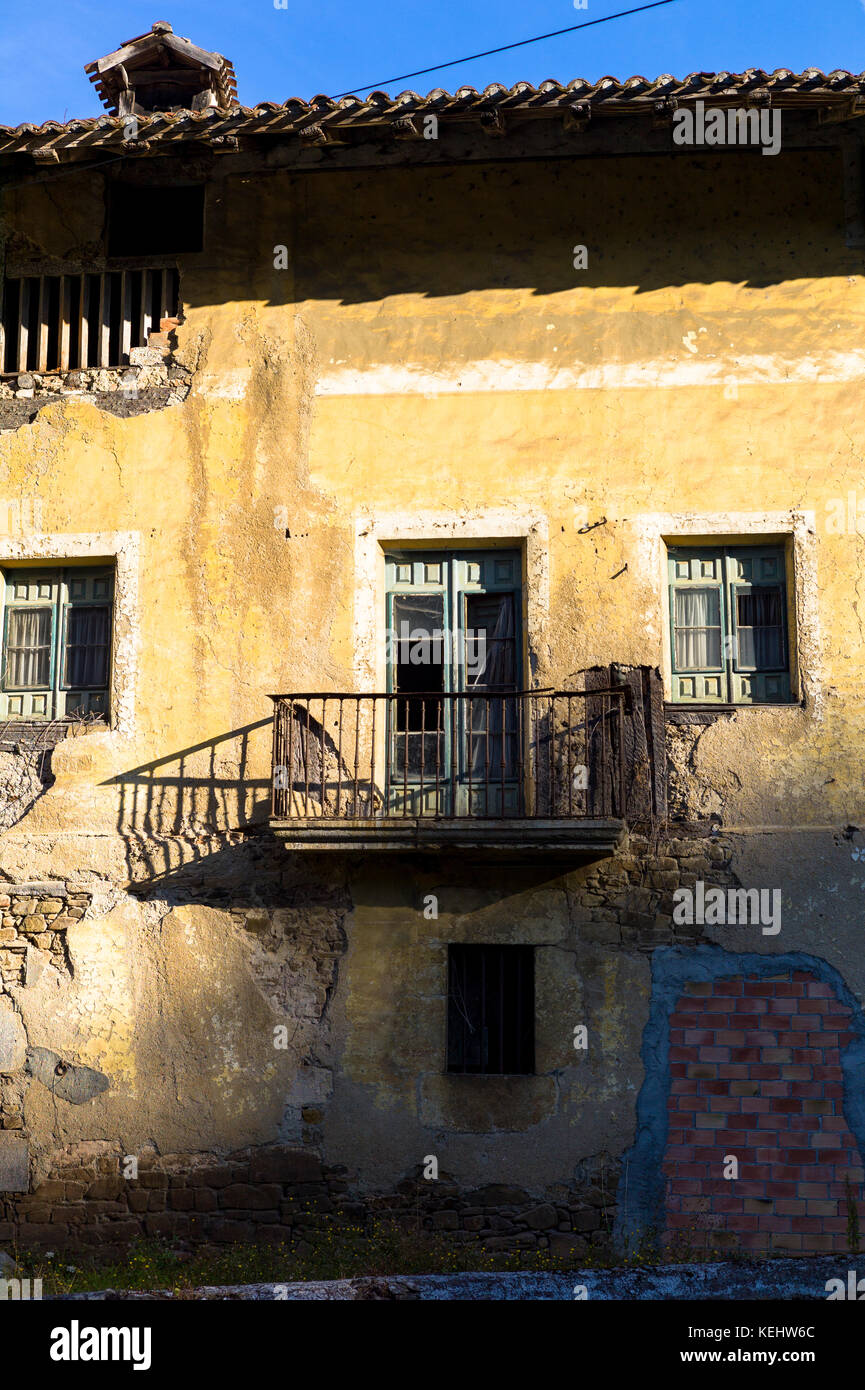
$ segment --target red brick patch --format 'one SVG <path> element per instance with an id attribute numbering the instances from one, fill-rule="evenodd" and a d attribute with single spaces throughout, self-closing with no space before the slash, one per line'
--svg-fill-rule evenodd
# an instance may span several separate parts
<path id="1" fill-rule="evenodd" d="M 767 979 L 742 979 L 687 983 L 671 1017 L 671 1092 L 668 1103 L 669 1131 L 663 1166 L 666 1184 L 666 1239 L 694 1247 L 802 1253 L 849 1250 L 849 1193 L 865 1226 L 863 1161 L 844 1117 L 840 1051 L 852 1038 L 849 1009 L 836 998 L 831 987 L 803 971 Z M 739 1179 L 724 1180 L 726 1155 L 738 1158 Z"/>

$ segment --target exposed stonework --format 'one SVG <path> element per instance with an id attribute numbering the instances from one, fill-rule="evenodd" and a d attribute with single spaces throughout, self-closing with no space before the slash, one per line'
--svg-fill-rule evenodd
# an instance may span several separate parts
<path id="1" fill-rule="evenodd" d="M 53 373 L 25 372 L 13 377 L 0 378 L 0 431 L 17 429 L 23 424 L 31 422 L 43 407 L 61 399 L 87 399 L 101 409 L 118 416 L 127 417 L 153 410 L 181 404 L 190 392 L 192 372 L 171 356 L 155 348 L 133 348 L 130 352 L 130 366 L 118 368 L 85 368 Z"/>
<path id="2" fill-rule="evenodd" d="M 76 1145 L 53 1157 L 50 1175 L 29 1195 L 0 1200 L 0 1240 L 16 1239 L 26 1246 L 79 1250 L 96 1247 L 103 1253 L 119 1250 L 137 1237 L 158 1236 L 193 1245 L 255 1240 L 282 1242 L 301 1255 L 319 1241 L 338 1236 L 341 1223 L 363 1228 L 373 1221 L 392 1220 L 409 1230 L 441 1233 L 455 1244 L 479 1244 L 489 1251 L 548 1250 L 552 1256 L 573 1259 L 609 1252 L 619 1171 L 616 1163 L 603 1156 L 584 1165 L 580 1183 L 551 1186 L 541 1199 L 506 1184 L 492 1184 L 467 1192 L 443 1174 L 434 1182 L 408 1176 L 393 1192 L 358 1195 L 347 1167 L 323 1165 L 312 1151 L 276 1147 L 238 1151 L 223 1155 L 139 1155 L 137 1177 L 123 1177 L 124 1159 L 117 1144 Z"/>
<path id="3" fill-rule="evenodd" d="M 34 981 L 48 962 L 63 970 L 68 964 L 64 941 L 64 933 L 70 924 L 83 918 L 91 902 L 92 892 L 81 892 L 62 883 L 17 885 L 0 881 L 0 967 L 4 988 L 10 984 L 26 985 Z"/>

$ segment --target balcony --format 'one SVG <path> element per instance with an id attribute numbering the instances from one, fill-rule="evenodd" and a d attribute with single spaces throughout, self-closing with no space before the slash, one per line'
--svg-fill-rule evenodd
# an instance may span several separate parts
<path id="1" fill-rule="evenodd" d="M 503 692 L 487 688 L 469 693 L 355 694 L 274 694 L 273 789 L 271 828 L 290 848 L 360 852 L 405 851 L 506 854 L 509 860 L 561 856 L 577 861 L 611 855 L 625 831 L 627 811 L 648 772 L 645 747 L 628 735 L 634 712 L 633 691 L 628 685 L 587 690 Z"/>

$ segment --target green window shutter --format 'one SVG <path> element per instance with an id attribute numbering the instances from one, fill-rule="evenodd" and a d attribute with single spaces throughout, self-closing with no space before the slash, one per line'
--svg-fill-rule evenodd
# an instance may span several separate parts
<path id="1" fill-rule="evenodd" d="M 791 699 L 787 606 L 786 563 L 783 545 L 730 547 L 676 546 L 668 549 L 669 618 L 671 639 L 671 697 L 674 703 L 693 704 L 732 703 L 736 704 L 785 703 Z"/>
<path id="2" fill-rule="evenodd" d="M 522 674 L 522 592 L 520 552 L 497 550 L 389 551 L 385 556 L 388 642 L 388 692 L 410 697 L 392 703 L 388 717 L 390 802 L 394 807 L 408 804 L 414 814 L 445 813 L 455 799 L 461 809 L 477 802 L 478 763 L 500 773 L 497 797 L 510 810 L 519 793 L 514 782 L 518 750 L 518 702 L 505 702 L 492 696 L 520 689 Z M 476 701 L 449 701 L 440 695 L 478 692 Z"/>
<path id="3" fill-rule="evenodd" d="M 671 547 L 668 552 L 669 619 L 671 640 L 672 698 L 674 702 L 699 704 L 724 703 L 729 699 L 725 658 L 727 613 L 724 583 L 724 559 L 722 549 L 698 547 Z"/>
<path id="4" fill-rule="evenodd" d="M 0 710 L 4 718 L 46 720 L 55 716 L 56 647 L 57 639 L 57 608 L 59 589 L 58 571 L 10 570 L 5 577 L 4 600 L 2 679 L 0 683 Z"/>
<path id="5" fill-rule="evenodd" d="M 419 635 L 427 621 L 431 626 L 440 604 L 443 615 L 443 683 L 436 681 L 427 689 L 461 692 L 472 684 L 472 672 L 481 675 L 482 649 L 497 656 L 496 669 L 504 673 L 504 684 L 518 689 L 522 678 L 522 600 L 521 559 L 519 551 L 480 550 L 461 551 L 392 551 L 385 555 L 388 633 L 389 637 L 388 690 L 397 690 L 399 683 L 396 672 L 406 651 L 399 638 L 415 612 L 418 616 Z M 419 600 L 416 609 L 402 600 L 411 595 Z M 508 595 L 507 612 L 502 610 Z M 424 595 L 430 600 L 425 609 Z"/>
<path id="6" fill-rule="evenodd" d="M 791 695 L 787 610 L 786 564 L 784 548 L 777 546 L 729 548 L 726 558 L 728 602 L 731 619 L 731 697 L 733 702 L 745 704 L 789 702 Z"/>
<path id="7" fill-rule="evenodd" d="M 47 720 L 83 713 L 108 715 L 113 617 L 113 570 L 107 567 L 70 567 L 64 570 L 7 569 L 3 584 L 3 648 L 0 681 L 0 716 L 8 719 Z"/>
<path id="8" fill-rule="evenodd" d="M 113 600 L 113 572 L 106 568 L 70 568 L 65 571 L 61 591 L 61 662 L 58 695 L 58 712 L 66 716 L 93 714 L 107 717 L 110 679 Z"/>

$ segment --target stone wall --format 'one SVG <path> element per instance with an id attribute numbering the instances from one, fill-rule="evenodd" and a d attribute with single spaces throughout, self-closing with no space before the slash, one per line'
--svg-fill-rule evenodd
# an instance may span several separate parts
<path id="1" fill-rule="evenodd" d="M 495 1251 L 538 1249 L 585 1259 L 610 1247 L 626 1189 L 640 1191 L 639 1162 L 614 1137 L 609 1112 L 623 1135 L 633 1131 L 633 1096 L 646 1094 L 653 1125 L 666 1113 L 667 1093 L 652 1090 L 664 1069 L 643 1026 L 644 999 L 636 987 L 625 1003 L 621 982 L 644 980 L 667 955 L 685 972 L 710 949 L 726 964 L 739 958 L 708 944 L 707 928 L 673 921 L 674 895 L 679 888 L 740 886 L 734 836 L 658 825 L 630 835 L 615 856 L 564 874 L 527 900 L 501 886 L 511 927 L 555 956 L 557 990 L 581 989 L 590 1021 L 613 987 L 622 1030 L 594 1038 L 586 1060 L 570 1052 L 567 1021 L 549 996 L 537 1007 L 553 1107 L 535 1116 L 516 1090 L 501 1117 L 484 1124 L 431 1123 L 371 1064 L 356 1088 L 346 1059 L 345 1004 L 353 1011 L 350 1042 L 361 1057 L 368 1029 L 387 1032 L 395 1076 L 413 1072 L 413 1034 L 403 1032 L 381 993 L 368 1022 L 356 1013 L 364 982 L 350 967 L 358 885 L 326 857 L 288 856 L 264 834 L 238 835 L 165 875 L 121 886 L 76 879 L 0 883 L 0 1170 L 13 1177 L 0 1192 L 0 1240 L 68 1249 L 120 1247 L 133 1237 L 162 1235 L 188 1242 L 285 1241 L 302 1251 L 336 1220 L 364 1226 L 378 1217 Z M 772 1038 L 747 1036 L 740 1017 L 716 1012 L 728 986 L 682 986 L 662 1007 L 671 1047 L 692 1049 L 690 1060 L 671 1052 L 670 1139 L 662 1136 L 647 1158 L 650 1173 L 661 1176 L 665 1150 L 672 1187 L 664 1211 L 668 1237 L 752 1248 L 797 1250 L 842 1249 L 847 1181 L 859 1203 L 863 1179 L 855 1135 L 844 1131 L 844 1168 L 825 1177 L 802 1158 L 801 1173 L 776 1178 L 756 1140 L 770 1118 L 789 1135 L 802 1133 L 802 1149 L 814 1149 L 813 1135 L 838 1135 L 847 1080 L 839 1059 L 847 1033 L 818 1040 L 810 1012 L 799 1008 L 808 1054 L 783 1061 L 774 1052 L 794 1049 L 781 1002 L 791 987 L 825 1014 L 823 982 L 788 971 L 787 980 L 765 987 L 750 1011 L 779 1018 Z M 199 1149 L 118 1138 L 135 1130 L 130 1112 L 100 1108 L 103 1098 L 150 1109 L 142 1134 L 159 1134 L 162 1112 L 105 1058 L 88 1068 L 76 1048 L 55 1040 L 43 1010 L 37 1048 L 26 1037 L 30 989 L 46 971 L 78 991 L 78 1038 L 94 1061 L 102 1029 L 91 1024 L 92 1000 L 75 975 L 74 927 L 108 938 L 111 914 L 120 912 L 129 924 L 126 951 L 145 960 L 150 932 L 164 933 L 173 916 L 183 936 L 201 920 L 221 958 L 213 983 L 221 1000 L 238 995 L 237 1063 L 251 1078 L 235 1101 L 261 1106 L 261 1140 L 239 1148 L 225 1124 Z M 424 968 L 422 913 L 404 904 L 422 900 L 424 879 L 413 869 L 404 876 L 381 933 L 371 938 L 375 981 L 386 968 L 419 978 Z M 735 1205 L 717 1206 L 709 1175 L 690 1172 L 708 1117 L 717 1117 L 732 1131 L 719 1139 L 716 1119 L 707 1134 L 731 1152 L 734 1126 L 748 1147 L 746 1185 Z M 203 1034 L 190 1053 L 203 1068 L 194 1103 L 221 1104 L 220 1035 Z M 440 940 L 471 939 L 471 912 L 485 912 L 485 897 L 465 901 L 458 872 L 451 887 L 464 915 L 423 927 Z M 288 1024 L 290 1053 L 277 1053 L 279 1069 L 253 1094 L 278 1021 Z M 184 979 L 166 984 L 159 968 L 160 1010 L 179 1009 L 189 1031 Z M 440 1066 L 442 1038 L 424 1023 L 418 1035 L 428 1068 Z M 384 1183 L 363 1148 L 368 1141 L 391 1150 L 392 1179 Z M 512 1156 L 522 1128 L 530 1137 L 532 1160 L 519 1176 Z M 424 1154 L 439 1154 L 440 1178 L 422 1176 Z M 631 974 L 593 973 L 606 960 L 622 961 Z M 487 1159 L 466 1169 L 466 1152 L 482 1143 Z M 764 974 L 775 959 L 770 938 L 762 943 Z M 808 1078 L 782 1075 L 783 1068 L 809 1068 Z M 410 916 L 415 924 L 406 937 L 395 926 Z M 702 1054 L 702 1047 L 726 1049 L 724 1059 Z M 747 982 L 756 977 L 746 958 L 740 972 Z M 754 1133 L 739 1128 L 754 1110 Z"/>
<path id="2" fill-rule="evenodd" d="M 115 1144 L 72 1145 L 57 1156 L 50 1176 L 28 1196 L 8 1196 L 0 1205 L 0 1241 L 15 1239 L 24 1247 L 119 1252 L 133 1238 L 164 1237 L 195 1246 L 249 1241 L 282 1242 L 301 1255 L 339 1224 L 368 1229 L 374 1222 L 394 1222 L 406 1231 L 439 1233 L 455 1244 L 476 1243 L 491 1251 L 546 1250 L 555 1256 L 580 1258 L 609 1250 L 619 1166 L 605 1156 L 586 1165 L 581 1184 L 553 1186 L 541 1201 L 523 1190 L 496 1183 L 466 1193 L 444 1175 L 435 1180 L 409 1176 L 392 1192 L 358 1196 L 346 1166 L 326 1166 L 310 1151 L 277 1146 L 228 1154 L 140 1155 L 135 1178 L 124 1178 L 124 1158 Z"/>

